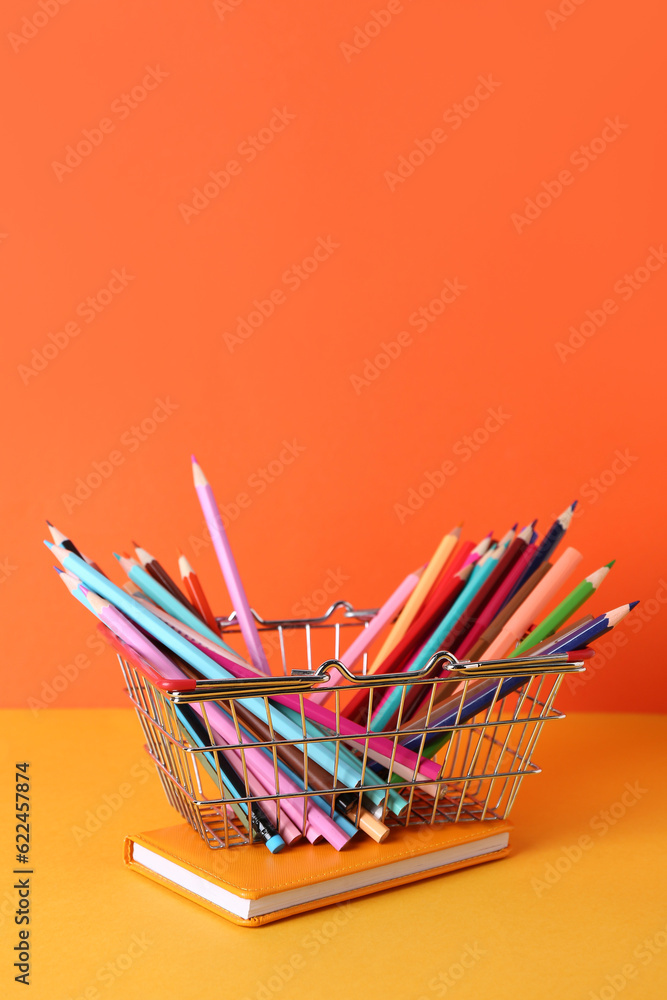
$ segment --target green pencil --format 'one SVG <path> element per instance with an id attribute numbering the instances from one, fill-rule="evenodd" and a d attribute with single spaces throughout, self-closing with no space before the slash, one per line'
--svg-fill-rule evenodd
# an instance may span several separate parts
<path id="1" fill-rule="evenodd" d="M 614 564 L 615 560 L 612 561 L 588 576 L 576 586 L 558 606 L 508 655 L 512 657 L 523 654 L 526 650 L 530 649 L 558 630 L 569 617 L 595 592 Z M 453 731 L 447 731 L 433 741 L 424 751 L 423 757 L 432 758 L 444 746 L 451 737 Z"/>
<path id="2" fill-rule="evenodd" d="M 577 585 L 552 612 L 525 637 L 522 641 L 509 655 L 513 657 L 524 653 L 558 630 L 585 602 L 598 588 L 616 561 L 612 561 L 588 576 Z"/>

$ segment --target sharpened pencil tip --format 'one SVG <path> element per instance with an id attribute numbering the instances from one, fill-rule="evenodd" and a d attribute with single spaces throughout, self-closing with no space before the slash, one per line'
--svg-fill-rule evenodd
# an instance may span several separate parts
<path id="1" fill-rule="evenodd" d="M 610 569 L 612 568 L 616 561 L 616 559 L 614 559 L 609 562 L 610 563 L 605 564 L 606 567 Z"/>
<path id="2" fill-rule="evenodd" d="M 575 499 L 572 503 L 570 509 L 573 510 L 575 509 L 578 503 L 578 500 Z"/>
<path id="3" fill-rule="evenodd" d="M 53 527 L 52 521 L 51 523 L 50 520 L 46 519 L 46 522 L 49 527 Z"/>
<path id="4" fill-rule="evenodd" d="M 119 562 L 121 558 L 121 557 L 119 554 L 114 552 L 113 555 Z"/>
<path id="5" fill-rule="evenodd" d="M 142 547 L 135 541 L 131 539 L 131 543 L 135 550 Z"/>
<path id="6" fill-rule="evenodd" d="M 61 567 L 55 566 L 53 566 L 53 569 L 58 573 L 62 575 L 64 572 L 64 571 Z"/>
<path id="7" fill-rule="evenodd" d="M 630 602 L 629 606 L 629 610 L 631 610 L 639 604 L 640 602 L 641 601 L 637 600 L 633 602 Z"/>
<path id="8" fill-rule="evenodd" d="M 516 531 L 518 528 L 518 522 L 515 522 L 511 530 Z"/>
<path id="9" fill-rule="evenodd" d="M 46 540 L 44 540 L 44 544 L 51 550 L 55 549 L 55 545 L 53 542 Z"/>
<path id="10" fill-rule="evenodd" d="M 194 454 L 191 454 L 191 460 L 193 464 L 198 464 L 196 457 Z"/>

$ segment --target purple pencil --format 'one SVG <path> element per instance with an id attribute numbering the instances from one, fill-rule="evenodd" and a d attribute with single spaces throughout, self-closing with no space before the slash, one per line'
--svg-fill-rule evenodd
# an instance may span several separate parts
<path id="1" fill-rule="evenodd" d="M 266 674 L 270 674 L 270 670 L 232 552 L 212 489 L 193 454 L 192 458 L 194 483 L 203 513 L 226 584 L 252 663 Z"/>

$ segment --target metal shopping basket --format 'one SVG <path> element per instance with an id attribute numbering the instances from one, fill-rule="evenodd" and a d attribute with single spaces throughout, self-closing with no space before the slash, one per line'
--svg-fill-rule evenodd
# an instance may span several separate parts
<path id="1" fill-rule="evenodd" d="M 151 671 L 125 647 L 119 658 L 129 694 L 136 711 L 167 799 L 213 849 L 259 841 L 255 831 L 239 819 L 239 805 L 249 814 L 253 803 L 271 803 L 278 822 L 288 797 L 302 804 L 305 833 L 307 802 L 315 794 L 333 811 L 337 799 L 352 792 L 359 812 L 366 807 L 387 826 L 501 819 L 509 815 L 524 776 L 541 771 L 531 760 L 544 722 L 565 717 L 552 706 L 564 673 L 584 669 L 581 663 L 558 663 L 537 657 L 519 666 L 513 659 L 492 665 L 461 663 L 448 653 L 437 653 L 423 670 L 407 674 L 367 674 L 366 656 L 359 673 L 350 673 L 338 659 L 342 647 L 373 619 L 374 611 L 357 611 L 347 602 L 337 601 L 319 618 L 267 621 L 254 614 L 273 675 L 252 680 L 198 681 L 179 686 Z M 269 698 L 290 696 L 300 724 L 299 740 L 280 737 L 269 722 L 269 735 L 250 744 L 239 720 L 241 702 L 250 696 L 261 698 L 269 711 Z M 460 707 L 434 760 L 426 756 L 429 726 L 445 683 L 455 689 Z M 328 787 L 314 791 L 308 782 L 308 765 L 315 743 L 325 743 L 334 750 L 335 768 Z M 275 781 L 270 794 L 253 794 L 247 766 L 250 745 L 272 758 Z M 377 733 L 368 728 L 373 708 L 390 687 L 401 687 L 401 706 L 390 728 Z M 332 731 L 318 730 L 309 722 L 309 698 L 335 670 L 340 672 L 326 702 Z M 305 772 L 298 790 L 284 791 L 279 768 L 282 753 L 292 745 L 304 752 Z M 219 750 L 235 753 L 243 778 L 243 794 L 232 795 L 213 766 Z M 238 741 L 221 743 L 213 733 L 210 705 L 221 702 L 234 721 Z M 179 707 L 196 706 L 208 738 L 196 746 L 179 725 Z M 344 713 L 347 702 L 361 691 L 367 692 L 367 713 L 351 739 Z M 418 687 L 424 714 L 416 721 L 402 722 L 406 691 Z M 352 754 L 361 770 L 361 785 L 342 784 L 337 770 Z M 470 718 L 468 708 L 481 680 L 494 689 L 491 698 L 479 713 Z M 223 634 L 232 646 L 239 629 L 235 616 L 218 620 Z M 508 677 L 522 679 L 516 690 L 503 695 Z M 407 754 L 404 747 L 407 736 L 413 749 Z M 447 681 L 442 681 L 442 668 L 447 667 Z M 404 803 L 394 807 L 397 793 Z"/>

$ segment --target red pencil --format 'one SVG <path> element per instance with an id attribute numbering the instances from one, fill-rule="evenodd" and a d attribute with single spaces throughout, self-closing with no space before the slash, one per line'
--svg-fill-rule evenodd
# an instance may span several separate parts
<path id="1" fill-rule="evenodd" d="M 197 575 L 194 571 L 186 557 L 181 553 L 179 557 L 179 569 L 184 587 L 185 587 L 192 602 L 211 629 L 213 629 L 216 633 L 220 631 L 218 622 L 213 614 L 201 584 Z"/>

